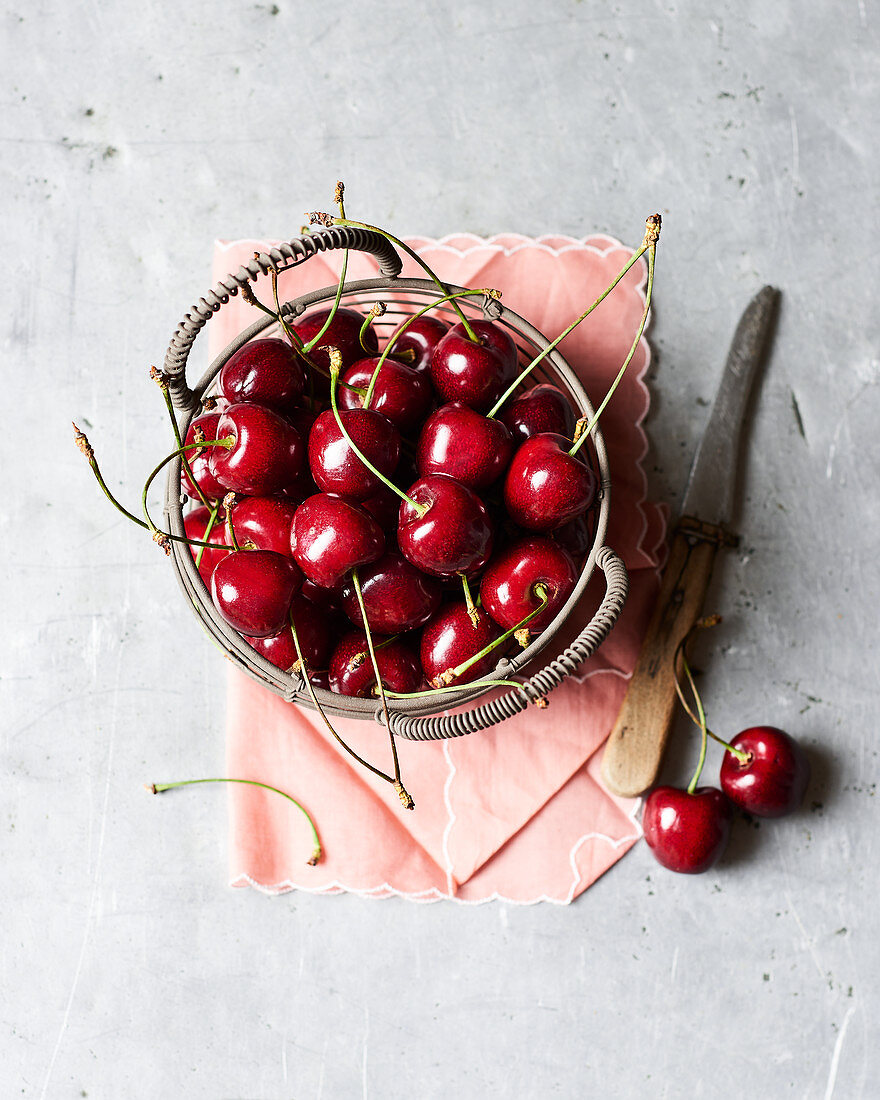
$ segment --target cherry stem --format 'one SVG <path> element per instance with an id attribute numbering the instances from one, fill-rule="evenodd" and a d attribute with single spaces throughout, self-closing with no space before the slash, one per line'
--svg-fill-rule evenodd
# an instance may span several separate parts
<path id="1" fill-rule="evenodd" d="M 659 236 L 660 215 L 654 215 L 646 221 L 648 226 L 642 250 L 647 248 L 648 268 L 644 309 L 638 329 L 630 349 L 619 371 L 599 407 L 584 428 L 582 420 L 578 422 L 574 444 L 568 453 L 573 456 L 592 433 L 601 415 L 622 379 L 627 367 L 632 359 L 642 337 L 650 309 L 653 288 L 656 242 Z M 652 225 L 654 219 L 656 219 L 656 225 Z"/>
<path id="2" fill-rule="evenodd" d="M 441 291 L 443 295 L 450 296 L 449 286 L 445 285 L 422 258 L 411 248 L 402 241 L 383 229 L 364 223 L 341 218 L 324 218 L 315 220 L 322 220 L 322 224 L 330 226 L 334 224 L 361 229 L 379 234 L 410 256 L 426 273 Z M 469 339 L 473 342 L 478 344 L 482 343 L 474 331 L 464 313 L 453 298 L 449 298 Z"/>
<path id="3" fill-rule="evenodd" d="M 222 439 L 208 440 L 187 444 L 174 450 L 162 460 L 158 466 L 151 472 L 145 484 L 142 495 L 142 507 L 147 528 L 156 540 L 157 535 L 174 538 L 178 541 L 186 541 L 192 545 L 197 544 L 198 540 L 178 539 L 174 536 L 169 536 L 155 525 L 149 513 L 147 505 L 147 496 L 153 481 L 167 464 L 175 458 L 187 451 L 207 446 L 220 446 L 230 449 L 235 443 L 235 439 L 232 435 Z M 224 547 L 216 547 L 220 549 Z"/>
<path id="4" fill-rule="evenodd" d="M 413 508 L 421 518 L 428 511 L 428 507 L 420 504 L 415 501 L 402 491 L 372 464 L 355 444 L 344 427 L 338 407 L 337 396 L 337 384 L 341 361 L 341 355 L 337 348 L 328 348 L 331 365 L 331 373 L 330 396 L 332 410 L 339 430 L 351 448 L 367 469 L 371 471 L 379 480 Z"/>
<path id="5" fill-rule="evenodd" d="M 322 855 L 322 847 L 315 823 L 311 815 L 299 801 L 287 793 L 273 786 L 254 780 L 238 778 L 216 777 L 212 778 L 196 779 L 157 784 L 145 784 L 146 789 L 155 795 L 171 789 L 191 785 L 195 785 L 207 783 L 237 783 L 255 786 L 278 794 L 294 804 L 306 818 L 312 834 L 313 842 L 312 854 L 307 863 L 312 866 L 316 865 L 320 860 Z"/>
<path id="6" fill-rule="evenodd" d="M 179 448 L 183 446 L 183 442 L 170 394 L 169 382 L 170 376 L 160 371 L 153 365 L 150 371 L 151 378 L 156 381 L 162 392 L 165 404 L 172 426 L 176 443 Z M 182 453 L 182 464 L 189 481 L 195 488 L 197 494 L 203 505 L 210 509 L 211 505 L 203 490 L 195 479 L 186 454 Z"/>
<path id="7" fill-rule="evenodd" d="M 239 552 L 241 548 L 235 533 L 233 523 L 232 510 L 235 503 L 235 492 L 230 492 L 224 497 L 223 504 L 226 511 L 226 524 L 225 524 L 227 535 L 235 550 Z"/>
<path id="8" fill-rule="evenodd" d="M 206 524 L 204 534 L 208 539 L 214 527 L 220 506 L 219 500 L 209 507 L 210 514 Z M 197 569 L 200 567 L 206 546 L 202 543 L 199 547 L 195 557 L 195 564 Z"/>
<path id="9" fill-rule="evenodd" d="M 678 670 L 678 664 L 680 660 L 684 661 L 686 673 L 694 699 L 699 698 L 692 672 L 686 660 L 684 651 L 686 646 L 696 630 L 717 625 L 721 620 L 721 616 L 716 614 L 699 619 L 681 641 L 677 647 L 673 657 L 673 665 L 674 683 L 677 696 L 689 718 L 699 727 L 700 719 L 694 713 L 684 695 Z M 706 734 L 718 743 L 744 764 L 750 762 L 751 754 L 733 746 L 707 727 Z"/>
<path id="10" fill-rule="evenodd" d="M 472 296 L 487 296 L 498 300 L 501 296 L 499 291 L 491 289 L 478 289 L 476 290 L 466 290 L 449 293 L 431 302 L 407 318 L 405 322 L 397 328 L 382 351 L 370 381 L 363 404 L 364 408 L 368 408 L 379 373 L 387 358 L 393 353 L 393 349 L 397 341 L 414 321 L 445 302 L 451 302 L 457 299 Z"/>
<path id="11" fill-rule="evenodd" d="M 466 574 L 462 573 L 460 576 L 468 615 L 475 627 L 479 625 L 480 618 L 479 613 L 474 603 Z"/>
<path id="12" fill-rule="evenodd" d="M 444 687 L 451 683 L 459 677 L 476 663 L 525 627 L 528 623 L 542 612 L 548 603 L 549 595 L 546 587 L 542 582 L 534 585 L 533 590 L 540 600 L 539 606 L 526 615 L 520 622 L 475 654 L 454 668 L 447 670 L 436 678 L 435 686 Z"/>
<path id="13" fill-rule="evenodd" d="M 289 618 L 292 636 L 301 672 L 313 704 L 328 730 L 334 738 L 346 752 L 362 766 L 383 780 L 393 785 L 395 781 L 393 777 L 386 774 L 364 759 L 343 740 L 330 722 L 323 708 L 318 699 L 310 679 L 298 637 L 293 615 L 291 612 Z"/>
<path id="14" fill-rule="evenodd" d="M 191 546 L 208 547 L 231 550 L 232 548 L 173 534 L 152 526 L 126 509 L 113 495 L 106 484 L 95 457 L 93 449 L 84 433 L 73 423 L 76 444 L 87 460 L 100 488 L 113 506 L 123 515 L 138 526 L 164 539 L 184 543 Z"/>
<path id="15" fill-rule="evenodd" d="M 371 631 L 363 599 L 357 568 L 354 568 L 351 573 L 354 588 L 363 622 L 368 648 L 376 679 L 390 741 L 394 768 L 394 786 L 405 809 L 414 810 L 414 803 L 411 797 L 404 787 L 401 781 L 398 754 L 390 719 L 384 687 L 373 644 Z"/>
<path id="16" fill-rule="evenodd" d="M 700 752 L 696 769 L 687 788 L 687 793 L 693 794 L 705 763 L 707 744 L 707 726 L 706 717 L 701 698 L 695 684 L 686 655 L 682 651 L 681 658 L 682 664 L 692 690 L 697 710 L 701 736 Z"/>
<path id="17" fill-rule="evenodd" d="M 370 330 L 375 320 L 384 315 L 387 310 L 387 306 L 385 302 L 377 301 L 373 305 L 364 320 L 359 331 L 359 344 L 365 356 L 369 356 L 370 352 L 365 342 L 366 332 Z"/>
<path id="18" fill-rule="evenodd" d="M 522 684 L 516 681 L 503 679 L 482 679 L 465 684 L 441 687 L 410 693 L 398 693 L 386 688 L 386 693 L 389 697 L 402 699 L 413 698 L 420 698 L 452 693 L 475 688 L 494 686 L 504 687 L 505 686 L 517 689 L 525 696 L 528 702 L 540 706 L 547 706 L 546 702 L 542 697 L 534 698 L 529 695 Z"/>
<path id="19" fill-rule="evenodd" d="M 651 246 L 647 238 L 653 234 L 654 244 L 659 234 L 659 215 L 655 215 L 647 220 L 648 230 L 642 244 L 626 263 L 614 279 L 583 313 L 567 327 L 536 357 L 527 366 L 501 396 L 489 412 L 486 418 L 494 418 L 504 404 L 533 369 L 568 335 L 607 297 L 639 259 Z M 653 229 L 653 218 L 657 219 L 657 229 Z"/>

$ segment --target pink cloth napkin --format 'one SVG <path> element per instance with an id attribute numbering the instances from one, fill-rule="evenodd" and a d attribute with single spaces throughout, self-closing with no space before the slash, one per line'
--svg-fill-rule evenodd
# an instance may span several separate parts
<path id="1" fill-rule="evenodd" d="M 305 803 L 317 822 L 325 853 L 317 867 L 306 865 L 312 847 L 307 827 L 295 809 L 276 795 L 251 786 L 230 785 L 230 867 L 233 886 L 249 885 L 270 894 L 296 889 L 325 893 L 348 891 L 372 897 L 401 896 L 422 902 L 449 898 L 470 904 L 498 898 L 520 903 L 571 901 L 623 855 L 642 834 L 634 816 L 639 802 L 616 798 L 603 788 L 599 775 L 600 753 L 618 711 L 658 587 L 658 568 L 665 543 L 665 511 L 645 500 L 646 482 L 641 463 L 648 446 L 641 426 L 650 401 L 643 379 L 651 356 L 645 339 L 601 421 L 611 460 L 612 496 L 607 543 L 621 555 L 630 573 L 631 592 L 623 615 L 597 654 L 551 695 L 548 710 L 530 710 L 485 732 L 442 742 L 414 743 L 398 739 L 402 775 L 417 807 L 404 812 L 390 786 L 361 769 L 340 751 L 313 713 L 285 703 L 236 670 L 228 679 L 227 775 L 272 783 Z M 407 241 L 448 282 L 501 289 L 504 302 L 552 338 L 585 309 L 617 272 L 632 252 L 605 235 L 581 241 L 561 236 L 540 237 L 454 235 L 438 241 L 413 237 Z M 637 264 L 611 296 L 560 345 L 597 405 L 626 355 L 644 306 L 644 268 Z M 321 254 L 280 277 L 283 298 L 338 281 L 341 253 Z M 340 720 L 339 733 L 363 755 L 386 770 L 391 766 L 387 734 L 375 723 Z M 209 323 L 210 345 L 214 355 L 255 318 L 253 309 L 236 297 Z M 217 242 L 214 259 L 215 281 L 268 247 L 264 240 Z M 564 647 L 592 616 L 605 588 L 598 570 L 555 650 Z M 347 275 L 352 279 L 375 276 L 374 260 L 352 252 Z M 406 259 L 403 275 L 422 275 L 412 260 Z"/>

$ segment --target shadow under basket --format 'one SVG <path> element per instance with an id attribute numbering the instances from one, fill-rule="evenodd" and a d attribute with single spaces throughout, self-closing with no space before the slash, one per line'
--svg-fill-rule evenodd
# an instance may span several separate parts
<path id="1" fill-rule="evenodd" d="M 597 566 L 605 575 L 606 591 L 597 611 L 564 652 L 522 682 L 522 690 L 470 685 L 432 697 L 388 700 L 392 732 L 412 740 L 430 740 L 459 736 L 482 730 L 520 712 L 555 688 L 596 650 L 618 619 L 627 595 L 628 579 L 621 559 L 605 544 L 610 494 L 608 456 L 598 425 L 583 449 L 596 474 L 599 488 L 591 514 L 593 538 L 574 590 L 551 624 L 515 655 L 502 657 L 487 678 L 508 678 L 525 673 L 574 610 Z M 400 278 L 401 259 L 387 239 L 372 231 L 337 226 L 300 237 L 270 249 L 222 280 L 193 307 L 176 329 L 163 362 L 183 439 L 225 362 L 250 339 L 271 334 L 279 327 L 272 317 L 262 316 L 224 349 L 192 389 L 187 384 L 185 372 L 190 349 L 205 323 L 243 287 L 272 271 L 280 272 L 302 263 L 317 253 L 335 249 L 356 249 L 373 255 L 380 265 L 378 278 L 345 283 L 340 303 L 366 313 L 377 300 L 387 304 L 387 312 L 373 323 L 381 342 L 409 315 L 444 296 L 432 280 Z M 207 634 L 234 665 L 289 702 L 314 707 L 302 676 L 281 671 L 256 652 L 217 612 L 186 543 L 172 541 L 172 560 L 180 585 Z M 550 343 L 529 322 L 488 296 L 458 299 L 466 316 L 489 319 L 505 327 L 515 341 L 523 368 Z M 555 348 L 525 380 L 523 389 L 544 381 L 554 384 L 568 397 L 579 417 L 591 417 L 594 411 L 577 376 Z M 351 697 L 316 689 L 321 706 L 333 716 L 386 722 L 379 699 Z M 169 464 L 164 508 L 171 533 L 184 537 L 184 508 L 189 498 L 181 492 L 181 459 Z M 313 291 L 281 306 L 284 319 L 294 321 L 306 310 L 333 302 L 338 289 L 335 285 Z M 447 301 L 432 312 L 455 323 L 458 318 Z M 473 702 L 489 693 L 492 697 L 468 710 L 453 714 L 443 713 Z M 466 289 L 447 284 L 447 293 Z"/>

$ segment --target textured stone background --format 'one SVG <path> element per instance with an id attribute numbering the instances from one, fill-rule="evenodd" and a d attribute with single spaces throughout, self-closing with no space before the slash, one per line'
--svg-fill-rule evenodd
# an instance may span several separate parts
<path id="1" fill-rule="evenodd" d="M 0 1093 L 38 1097 L 842 1097 L 877 1096 L 878 950 L 876 788 L 880 359 L 876 303 L 878 4 L 765 2 L 491 3 L 322 2 L 145 4 L 116 0 L 80 5 L 38 1 L 3 5 L 2 179 L 4 393 L 2 819 Z M 187 616 L 163 557 L 100 498 L 71 442 L 71 417 L 86 425 L 112 484 L 132 502 L 167 430 L 147 366 L 159 361 L 178 317 L 208 285 L 213 238 L 297 233 L 304 210 L 328 207 L 336 178 L 346 180 L 348 209 L 399 233 L 605 231 L 637 244 L 646 213 L 664 213 L 654 325 L 649 473 L 653 495 L 675 508 L 739 310 L 765 281 L 786 295 L 774 355 L 755 407 L 741 515 L 742 547 L 717 569 L 710 601 L 726 621 L 698 653 L 714 727 L 732 731 L 761 720 L 790 728 L 812 751 L 816 776 L 801 815 L 756 830 L 740 825 L 724 862 L 695 880 L 663 873 L 642 843 L 572 907 L 452 906 L 289 895 L 276 899 L 227 888 L 225 792 L 211 787 L 152 802 L 142 782 L 223 772 L 224 663 Z M 664 776 L 685 779 L 695 750 L 682 725 Z"/>

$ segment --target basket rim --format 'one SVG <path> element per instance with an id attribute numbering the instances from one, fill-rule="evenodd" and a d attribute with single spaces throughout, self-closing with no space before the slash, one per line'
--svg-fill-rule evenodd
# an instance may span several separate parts
<path id="1" fill-rule="evenodd" d="M 171 556 L 177 579 L 208 636 L 237 667 L 286 700 L 315 710 L 301 675 L 283 672 L 258 653 L 218 614 L 186 543 L 171 541 Z M 591 440 L 599 470 L 598 512 L 592 545 L 574 589 L 551 623 L 524 648 L 511 657 L 502 657 L 487 678 L 505 678 L 523 671 L 555 637 L 579 601 L 595 571 L 597 555 L 603 546 L 608 524 L 611 485 L 608 455 L 600 426 L 596 424 Z M 178 425 L 183 438 L 192 420 L 202 412 L 202 399 L 227 360 L 244 345 L 279 322 L 268 315 L 257 319 L 222 349 L 191 389 L 195 400 L 190 410 L 178 412 Z M 411 717 L 438 715 L 506 688 L 465 685 L 459 690 L 423 699 L 389 699 L 389 710 Z M 385 725 L 380 699 L 343 696 L 327 690 L 314 689 L 323 709 L 337 718 L 372 719 Z M 377 291 L 413 291 L 440 299 L 436 283 L 426 279 L 381 277 L 344 283 L 343 297 Z M 179 456 L 169 464 L 166 482 L 164 512 L 172 534 L 184 536 L 183 508 L 191 498 L 180 490 L 182 462 Z M 579 415 L 590 417 L 595 412 L 579 378 L 557 347 L 550 352 L 541 366 L 561 376 L 579 406 Z M 551 342 L 525 318 L 492 299 L 491 315 L 542 348 Z M 282 314 L 290 319 L 311 307 L 335 298 L 339 287 L 335 284 L 307 292 L 282 304 Z M 486 315 L 486 300 L 463 300 L 471 312 L 479 311 Z M 446 282 L 447 294 L 469 288 Z"/>

